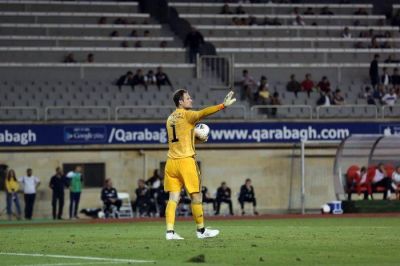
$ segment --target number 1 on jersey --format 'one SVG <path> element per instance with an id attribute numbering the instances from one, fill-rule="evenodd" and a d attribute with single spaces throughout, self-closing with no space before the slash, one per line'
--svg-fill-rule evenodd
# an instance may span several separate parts
<path id="1" fill-rule="evenodd" d="M 176 142 L 180 141 L 179 140 L 176 135 L 176 129 L 175 125 L 171 125 L 173 133 L 173 137 L 171 141 L 172 143 Z"/>

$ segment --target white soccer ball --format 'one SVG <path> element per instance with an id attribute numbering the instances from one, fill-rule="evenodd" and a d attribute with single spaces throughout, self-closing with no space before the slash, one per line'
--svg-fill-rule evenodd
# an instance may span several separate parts
<path id="1" fill-rule="evenodd" d="M 103 219 L 101 218 L 105 218 L 105 213 L 103 211 L 99 211 L 98 214 L 98 218 Z"/>
<path id="2" fill-rule="evenodd" d="M 203 140 L 207 139 L 208 135 L 210 131 L 210 128 L 205 124 L 201 124 L 203 123 L 196 125 L 194 130 L 195 134 L 195 137 L 201 140 Z"/>
<path id="3" fill-rule="evenodd" d="M 329 205 L 327 204 L 325 204 L 321 206 L 321 212 L 324 214 L 330 213 L 331 209 Z"/>

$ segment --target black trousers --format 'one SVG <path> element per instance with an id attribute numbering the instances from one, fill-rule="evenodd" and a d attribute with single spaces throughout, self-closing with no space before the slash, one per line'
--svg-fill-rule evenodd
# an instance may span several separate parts
<path id="1" fill-rule="evenodd" d="M 227 203 L 229 207 L 230 214 L 233 215 L 232 201 L 229 199 L 217 199 L 216 210 L 215 214 L 218 215 L 220 211 L 221 202 L 222 203 Z"/>
<path id="2" fill-rule="evenodd" d="M 203 199 L 203 203 L 211 204 L 210 203 L 213 205 L 213 210 L 216 211 L 216 200 L 213 198 L 205 198 L 207 199 Z"/>
<path id="3" fill-rule="evenodd" d="M 69 212 L 70 218 L 76 217 L 77 215 L 78 210 L 79 206 L 81 192 L 70 192 L 70 203 Z"/>
<path id="4" fill-rule="evenodd" d="M 31 219 L 32 219 L 33 212 L 33 208 L 35 200 L 36 194 L 24 194 L 25 206 L 25 218 L 30 220 Z"/>
<path id="5" fill-rule="evenodd" d="M 118 211 L 119 211 L 120 208 L 122 204 L 122 200 L 118 199 L 115 199 L 117 200 L 113 203 L 109 200 L 105 200 L 104 202 L 105 208 L 105 212 L 106 212 L 110 213 L 111 211 L 111 206 L 116 206 Z"/>
<path id="6" fill-rule="evenodd" d="M 61 219 L 63 211 L 64 203 L 64 192 L 53 192 L 52 199 L 52 209 L 53 219 L 57 219 L 55 218 Z M 57 201 L 58 203 L 58 213 L 57 210 Z"/>
<path id="7" fill-rule="evenodd" d="M 385 177 L 380 181 L 372 184 L 373 191 L 376 187 L 381 186 L 385 188 L 385 190 L 383 195 L 383 199 L 387 199 L 388 191 L 391 189 L 392 179 L 388 177 Z"/>
<path id="8" fill-rule="evenodd" d="M 256 205 L 256 199 L 254 198 L 239 198 L 239 202 L 242 210 L 244 209 L 244 203 L 246 202 L 253 203 L 254 208 Z"/>

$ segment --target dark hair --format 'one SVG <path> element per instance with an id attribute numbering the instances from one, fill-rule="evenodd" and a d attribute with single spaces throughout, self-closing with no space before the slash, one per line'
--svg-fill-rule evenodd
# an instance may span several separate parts
<path id="1" fill-rule="evenodd" d="M 133 75 L 133 72 L 131 71 L 129 71 L 125 74 L 129 75 Z"/>
<path id="2" fill-rule="evenodd" d="M 9 169 L 7 173 L 7 180 L 10 181 L 11 181 L 11 178 L 12 178 L 15 180 L 13 181 L 17 181 L 15 171 L 13 169 Z M 11 177 L 11 173 L 12 173 L 12 177 Z"/>
<path id="3" fill-rule="evenodd" d="M 173 100 L 177 108 L 178 106 L 179 108 L 179 101 L 183 100 L 183 96 L 186 92 L 187 94 L 187 90 L 183 89 L 180 89 L 176 91 L 173 96 Z"/>
<path id="4" fill-rule="evenodd" d="M 111 178 L 106 178 L 104 181 L 104 187 L 108 186 L 107 185 L 111 180 Z"/>
<path id="5" fill-rule="evenodd" d="M 248 177 L 245 181 L 246 183 L 250 181 L 251 183 L 251 179 L 249 178 Z"/>

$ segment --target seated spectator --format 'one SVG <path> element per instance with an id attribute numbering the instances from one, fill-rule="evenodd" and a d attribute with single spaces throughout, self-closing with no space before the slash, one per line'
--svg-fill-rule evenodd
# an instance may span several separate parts
<path id="1" fill-rule="evenodd" d="M 123 43 L 122 41 L 120 46 L 124 48 L 128 48 L 129 46 L 128 42 L 127 41 L 123 41 Z"/>
<path id="2" fill-rule="evenodd" d="M 239 18 L 237 17 L 233 17 L 232 20 L 232 24 L 238 26 L 242 25 L 241 24 L 241 22 Z"/>
<path id="3" fill-rule="evenodd" d="M 120 76 L 117 81 L 116 84 L 121 91 L 122 86 L 127 85 L 132 87 L 132 89 L 134 88 L 133 83 L 133 73 L 130 71 L 129 71 L 124 75 Z"/>
<path id="4" fill-rule="evenodd" d="M 393 88 L 391 88 L 381 99 L 383 104 L 391 107 L 395 105 L 397 98 L 397 97 L 396 93 L 395 93 Z"/>
<path id="5" fill-rule="evenodd" d="M 397 166 L 395 170 L 392 174 L 392 186 L 395 191 L 397 191 L 397 199 L 400 200 L 400 189 L 399 191 L 400 183 L 400 165 L 398 166 Z"/>
<path id="6" fill-rule="evenodd" d="M 247 25 L 253 26 L 251 25 L 258 25 L 257 22 L 257 18 L 254 16 L 250 16 L 247 22 Z"/>
<path id="7" fill-rule="evenodd" d="M 271 22 L 271 24 L 269 25 L 278 26 L 282 25 L 282 24 L 276 16 Z"/>
<path id="8" fill-rule="evenodd" d="M 304 21 L 301 17 L 302 16 L 297 15 L 299 16 L 296 16 L 296 17 L 292 24 L 295 26 L 302 26 L 306 25 Z"/>
<path id="9" fill-rule="evenodd" d="M 235 13 L 239 15 L 241 15 L 246 14 L 246 13 L 244 9 L 240 4 L 236 9 L 236 12 Z"/>
<path id="10" fill-rule="evenodd" d="M 317 85 L 317 88 L 321 91 L 328 93 L 330 93 L 331 89 L 330 87 L 330 83 L 326 76 L 323 76 L 321 80 Z"/>
<path id="11" fill-rule="evenodd" d="M 230 215 L 233 215 L 233 210 L 231 198 L 231 190 L 226 184 L 226 182 L 222 182 L 220 187 L 217 189 L 216 202 L 216 210 L 215 215 L 219 215 L 221 203 L 226 203 L 229 205 L 229 209 Z"/>
<path id="12" fill-rule="evenodd" d="M 395 90 L 399 90 L 400 88 L 400 76 L 398 68 L 394 68 L 393 73 L 391 77 L 391 79 L 393 86 Z"/>
<path id="13" fill-rule="evenodd" d="M 319 106 L 331 106 L 332 100 L 330 94 L 330 93 L 325 92 L 321 91 L 320 94 L 320 98 L 318 99 L 316 104 Z"/>
<path id="14" fill-rule="evenodd" d="M 149 30 L 145 30 L 143 34 L 143 37 L 149 37 L 150 35 L 150 31 Z"/>
<path id="15" fill-rule="evenodd" d="M 390 42 L 386 41 L 384 42 L 383 43 L 380 47 L 380 48 L 384 49 L 388 49 L 392 48 L 392 46 Z"/>
<path id="16" fill-rule="evenodd" d="M 367 200 L 369 195 L 372 195 L 372 188 L 371 184 L 367 178 L 367 171 L 366 167 L 361 167 L 361 169 L 357 167 L 351 166 L 348 170 L 346 174 L 346 178 L 348 193 L 348 200 L 352 199 L 351 198 L 351 193 L 353 189 L 357 192 L 358 196 L 361 196 L 361 189 L 364 185 L 367 189 L 364 194 L 364 199 Z"/>
<path id="17" fill-rule="evenodd" d="M 302 14 L 307 15 L 314 15 L 315 14 L 312 8 L 313 7 L 308 7 L 304 13 Z"/>
<path id="18" fill-rule="evenodd" d="M 341 95 L 341 91 L 340 89 L 336 89 L 334 93 L 333 92 L 333 96 L 332 100 L 334 105 L 344 105 L 345 103 L 344 97 Z"/>
<path id="19" fill-rule="evenodd" d="M 385 188 L 384 194 L 383 197 L 384 200 L 387 199 L 389 192 L 391 189 L 392 182 L 391 177 L 388 177 L 383 163 L 379 163 L 375 170 L 375 174 L 374 175 L 371 179 L 372 179 L 372 185 L 373 189 L 376 189 L 376 187 L 380 187 L 381 186 Z"/>
<path id="20" fill-rule="evenodd" d="M 246 179 L 245 184 L 241 186 L 239 196 L 239 201 L 241 208 L 242 215 L 246 214 L 245 213 L 244 208 L 244 204 L 245 202 L 249 202 L 252 203 L 253 207 L 253 211 L 254 215 L 258 215 L 258 213 L 256 210 L 256 201 L 254 189 L 252 185 L 251 186 L 251 181 L 250 179 Z"/>
<path id="21" fill-rule="evenodd" d="M 135 191 L 136 197 L 136 199 L 133 204 L 133 210 L 134 212 L 138 212 L 141 217 L 145 216 L 149 216 L 150 204 L 151 194 L 150 196 L 150 191 L 145 184 L 145 182 L 143 179 L 139 179 L 138 182 L 138 187 Z"/>
<path id="22" fill-rule="evenodd" d="M 351 39 L 352 37 L 351 33 L 348 27 L 345 27 L 342 33 L 341 32 L 341 37 L 343 37 L 345 39 Z"/>
<path id="23" fill-rule="evenodd" d="M 153 70 L 149 70 L 147 74 L 144 76 L 144 80 L 147 85 L 155 85 L 157 84 L 157 80 L 156 75 L 155 75 Z"/>
<path id="24" fill-rule="evenodd" d="M 262 105 L 269 104 L 270 100 L 269 86 L 267 78 L 264 76 L 262 76 L 260 80 L 260 82 L 258 82 L 258 89 L 256 94 L 254 98 L 255 98 L 255 102 L 260 105 Z"/>
<path id="25" fill-rule="evenodd" d="M 119 37 L 119 32 L 116 30 L 115 30 L 111 32 L 109 36 L 112 37 Z"/>
<path id="26" fill-rule="evenodd" d="M 110 178 L 106 178 L 104 184 L 103 188 L 101 191 L 101 199 L 103 202 L 105 207 L 104 211 L 105 215 L 105 217 L 109 217 L 109 216 L 112 212 L 112 206 L 115 206 L 117 210 L 117 219 L 118 217 L 118 213 L 122 204 L 122 201 L 118 198 L 118 194 L 116 189 L 112 186 L 112 181 Z"/>
<path id="27" fill-rule="evenodd" d="M 105 17 L 100 17 L 98 21 L 99 26 L 100 25 L 108 23 L 107 22 L 107 18 Z"/>
<path id="28" fill-rule="evenodd" d="M 220 12 L 220 14 L 232 14 L 232 10 L 231 12 L 229 5 L 228 4 L 224 4 Z"/>
<path id="29" fill-rule="evenodd" d="M 137 73 L 133 76 L 132 83 L 132 87 L 134 90 L 134 86 L 139 85 L 141 85 L 145 87 L 145 89 L 147 89 L 147 85 L 145 81 L 142 69 L 138 69 L 136 72 Z"/>
<path id="30" fill-rule="evenodd" d="M 311 74 L 307 73 L 305 76 L 305 80 L 302 81 L 301 86 L 302 91 L 308 92 L 307 93 L 307 94 L 309 98 L 312 91 L 315 86 L 313 81 L 311 79 Z"/>
<path id="31" fill-rule="evenodd" d="M 137 48 L 143 47 L 142 46 L 142 42 L 141 41 L 137 41 L 134 43 L 134 47 Z"/>
<path id="32" fill-rule="evenodd" d="M 242 72 L 242 79 L 240 82 L 242 90 L 241 91 L 241 99 L 243 100 L 247 98 L 250 102 L 253 100 L 253 96 L 252 94 L 253 90 L 257 85 L 256 81 L 254 79 L 249 73 L 247 69 L 244 69 Z"/>
<path id="33" fill-rule="evenodd" d="M 354 15 L 368 15 L 368 12 L 363 8 L 359 8 L 358 10 L 354 12 Z"/>
<path id="34" fill-rule="evenodd" d="M 159 45 L 160 48 L 166 48 L 168 45 L 167 41 L 161 41 Z"/>
<path id="35" fill-rule="evenodd" d="M 330 10 L 329 10 L 328 6 L 326 6 L 322 8 L 320 14 L 321 15 L 334 15 L 334 13 Z"/>
<path id="36" fill-rule="evenodd" d="M 375 37 L 374 36 L 371 40 L 371 42 L 368 48 L 373 49 L 379 49 L 380 47 L 378 41 L 377 43 L 377 38 Z"/>
<path id="37" fill-rule="evenodd" d="M 366 99 L 368 105 L 376 105 L 376 102 L 373 96 L 371 89 L 371 87 L 367 86 L 365 89 L 365 91 L 363 95 L 362 94 L 362 98 Z"/>
<path id="38" fill-rule="evenodd" d="M 392 83 L 392 78 L 390 74 L 389 74 L 387 69 L 385 66 L 383 69 L 383 74 L 381 76 L 381 84 L 385 86 L 386 90 Z"/>
<path id="39" fill-rule="evenodd" d="M 126 25 L 127 24 L 127 20 L 122 18 L 117 18 L 114 22 L 114 24 L 119 25 Z"/>
<path id="40" fill-rule="evenodd" d="M 74 54 L 72 53 L 70 53 L 66 55 L 63 61 L 65 63 L 74 63 L 78 62 L 74 59 Z"/>
<path id="41" fill-rule="evenodd" d="M 201 189 L 202 197 L 202 202 L 207 204 L 211 203 L 212 204 L 214 213 L 216 212 L 216 200 L 210 196 L 209 191 L 208 193 L 208 188 L 206 186 L 202 186 L 202 191 Z"/>
<path id="42" fill-rule="evenodd" d="M 158 88 L 159 88 L 160 90 L 161 86 L 169 85 L 173 90 L 174 88 L 168 76 L 163 70 L 161 66 L 159 66 L 155 75 L 156 77 L 156 83 Z"/>
<path id="43" fill-rule="evenodd" d="M 129 37 L 138 37 L 138 35 L 137 30 L 132 30 L 130 34 L 129 33 Z"/>
<path id="44" fill-rule="evenodd" d="M 379 100 L 380 104 L 381 103 L 382 97 L 386 94 L 385 89 L 385 87 L 381 84 L 380 84 L 377 89 L 375 89 L 373 93 L 373 97 L 378 100 Z"/>
<path id="45" fill-rule="evenodd" d="M 240 25 L 245 26 L 249 25 L 249 23 L 247 19 L 245 18 L 241 18 L 240 21 Z"/>
<path id="46" fill-rule="evenodd" d="M 295 75 L 296 74 L 291 74 L 290 79 L 286 86 L 287 91 L 292 92 L 294 92 L 295 96 L 297 97 L 298 92 L 301 91 L 301 84 L 296 80 Z"/>
<path id="47" fill-rule="evenodd" d="M 89 63 L 93 63 L 94 61 L 94 54 L 93 53 L 89 53 L 87 56 L 86 62 Z"/>
<path id="48" fill-rule="evenodd" d="M 150 205 L 149 212 L 153 217 L 156 216 L 157 210 L 157 209 L 161 211 L 161 210 L 166 208 L 164 197 L 163 199 L 163 193 L 164 193 L 162 185 L 162 179 L 159 173 L 158 169 L 155 169 L 152 176 L 146 181 L 145 182 L 146 186 L 149 188 L 150 198 Z"/>
<path id="49" fill-rule="evenodd" d="M 271 99 L 271 100 L 270 104 L 273 105 L 282 105 L 281 100 L 279 96 L 279 93 L 275 91 L 272 96 Z M 272 117 L 276 117 L 277 113 L 277 108 L 272 108 L 271 111 L 271 115 Z"/>

